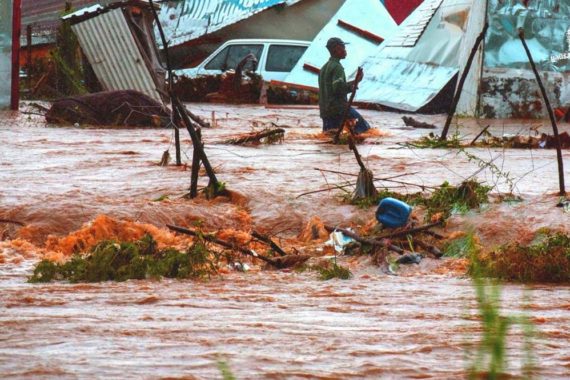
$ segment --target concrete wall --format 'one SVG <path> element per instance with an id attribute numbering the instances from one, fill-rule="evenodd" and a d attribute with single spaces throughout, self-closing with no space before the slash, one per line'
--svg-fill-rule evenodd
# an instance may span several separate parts
<path id="1" fill-rule="evenodd" d="M 486 118 L 547 118 L 548 116 L 540 90 L 535 77 L 532 71 L 523 69 L 486 68 L 483 72 L 483 76 L 481 84 L 480 111 L 480 116 Z M 542 72 L 541 74 L 552 108 L 570 106 L 570 73 Z"/>
<path id="2" fill-rule="evenodd" d="M 290 39 L 312 41 L 315 37 L 346 0 L 304 0 L 292 6 L 277 6 L 256 14 L 249 18 L 229 26 L 207 36 L 206 40 L 214 41 L 194 46 L 192 42 L 182 46 L 172 48 L 171 53 L 175 61 L 175 67 L 188 67 L 190 62 L 197 64 L 203 58 L 211 53 L 227 40 L 245 38 Z"/>
<path id="3" fill-rule="evenodd" d="M 10 102 L 11 80 L 11 66 L 12 32 L 12 1 L 2 1 L 0 4 L 0 109 L 9 108 Z"/>

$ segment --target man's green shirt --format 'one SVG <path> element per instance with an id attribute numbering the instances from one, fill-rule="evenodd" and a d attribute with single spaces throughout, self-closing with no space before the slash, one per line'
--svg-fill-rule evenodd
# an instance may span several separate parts
<path id="1" fill-rule="evenodd" d="M 338 58 L 331 57 L 327 63 L 322 67 L 319 76 L 319 105 L 321 118 L 333 118 L 342 116 L 347 106 L 347 101 L 346 96 L 350 89 L 346 81 L 345 71 Z"/>

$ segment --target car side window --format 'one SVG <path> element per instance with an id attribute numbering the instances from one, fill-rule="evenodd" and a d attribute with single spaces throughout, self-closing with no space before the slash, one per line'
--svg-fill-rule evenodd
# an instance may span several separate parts
<path id="1" fill-rule="evenodd" d="M 218 70 L 225 71 L 231 69 L 235 69 L 244 57 L 251 53 L 256 57 L 259 62 L 263 48 L 263 45 L 232 45 L 225 48 L 212 59 L 205 67 L 206 70 Z M 246 71 L 254 69 L 252 62 L 248 62 L 244 69 Z"/>
<path id="2" fill-rule="evenodd" d="M 219 53 L 209 62 L 208 62 L 204 68 L 207 70 L 225 70 L 224 66 L 226 61 L 226 59 L 230 48 L 229 46 L 225 48 Z"/>
<path id="3" fill-rule="evenodd" d="M 235 69 L 237 66 L 247 55 L 252 54 L 256 57 L 257 61 L 259 62 L 263 48 L 263 45 L 232 45 L 230 49 L 227 59 L 227 64 L 226 69 Z M 243 69 L 243 71 L 250 71 L 254 70 L 253 64 L 250 60 Z"/>
<path id="4" fill-rule="evenodd" d="M 297 63 L 308 47 L 304 46 L 271 45 L 268 52 L 268 56 L 266 66 L 266 71 L 281 72 L 290 72 Z"/>

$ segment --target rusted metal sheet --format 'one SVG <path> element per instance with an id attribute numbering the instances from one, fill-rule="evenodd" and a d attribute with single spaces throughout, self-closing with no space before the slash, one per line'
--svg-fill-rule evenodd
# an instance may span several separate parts
<path id="1" fill-rule="evenodd" d="M 180 1 L 170 1 L 162 4 L 162 10 L 160 14 L 160 19 L 165 32 L 169 38 L 171 46 L 175 46 L 200 37 L 207 34 L 212 33 L 227 26 L 250 17 L 269 8 L 280 5 L 291 5 L 302 0 L 202 0 L 198 1 L 192 0 L 184 0 Z"/>
<path id="2" fill-rule="evenodd" d="M 72 29 L 76 34 L 83 50 L 93 68 L 95 73 L 105 90 L 120 90 L 133 89 L 141 92 L 158 101 L 162 101 L 148 59 L 144 58 L 139 49 L 121 8 L 107 12 L 73 25 Z"/>

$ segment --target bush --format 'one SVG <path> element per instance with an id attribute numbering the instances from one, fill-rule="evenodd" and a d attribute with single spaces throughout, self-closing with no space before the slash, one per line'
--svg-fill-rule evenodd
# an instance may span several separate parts
<path id="1" fill-rule="evenodd" d="M 207 249 L 203 242 L 199 240 L 185 252 L 170 248 L 158 251 L 157 245 L 152 236 L 147 234 L 141 240 L 134 242 L 127 242 L 103 241 L 93 248 L 89 254 L 85 255 L 76 254 L 68 261 L 62 264 L 57 264 L 47 260 L 43 260 L 37 265 L 29 282 L 34 283 L 58 280 L 67 280 L 72 283 L 83 282 L 124 281 L 131 279 L 160 278 L 202 278 L 217 272 L 213 253 Z"/>
<path id="2" fill-rule="evenodd" d="M 536 233 L 533 241 L 527 246 L 514 242 L 504 245 L 489 253 L 480 255 L 479 259 L 483 272 L 489 276 L 523 282 L 549 282 L 553 283 L 570 282 L 570 237 L 564 233 L 547 230 L 541 230 Z"/>

